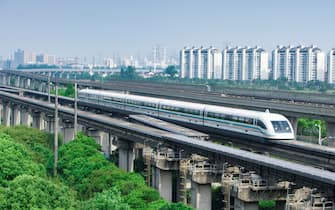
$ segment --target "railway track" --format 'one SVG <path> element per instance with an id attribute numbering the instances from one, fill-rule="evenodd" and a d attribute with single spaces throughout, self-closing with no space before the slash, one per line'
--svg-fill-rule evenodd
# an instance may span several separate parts
<path id="1" fill-rule="evenodd" d="M 322 107 L 328 106 L 332 109 L 335 105 L 335 94 L 306 93 L 302 92 L 294 92 L 278 90 L 272 90 L 270 91 L 266 90 L 254 89 L 232 88 L 228 87 L 223 89 L 219 89 L 214 86 L 211 89 L 208 85 L 184 84 L 176 83 L 139 81 L 111 81 L 107 83 L 104 83 L 97 81 L 80 80 L 80 82 L 83 86 L 106 89 L 119 89 L 128 90 L 133 93 L 144 94 L 158 90 L 182 93 L 186 93 L 194 95 L 198 92 L 209 95 L 216 96 L 220 96 L 225 95 L 225 97 L 255 100 L 270 100 L 282 103 L 292 103 L 304 105 L 314 105 Z M 3 72 L 8 72 L 19 75 L 26 75 L 32 78 L 36 78 L 43 81 L 47 81 L 47 76 L 19 71 L 8 71 L 4 70 Z M 53 81 L 57 81 L 65 84 L 70 83 L 74 83 L 74 80 L 71 80 L 59 78 L 52 78 Z M 208 92 L 208 88 L 213 91 Z"/>
<path id="2" fill-rule="evenodd" d="M 287 141 L 286 140 L 280 141 L 273 141 L 269 142 L 250 140 L 234 138 L 220 135 L 216 134 L 210 134 L 211 137 L 210 140 L 222 144 L 240 148 L 240 149 L 245 150 L 264 155 L 287 160 L 301 164 L 305 165 L 309 165 L 314 167 L 335 172 L 335 150 L 324 146 L 314 145 L 316 144 L 303 143 L 295 140 Z"/>
<path id="3" fill-rule="evenodd" d="M 293 161 L 301 164 L 314 166 L 314 167 L 332 171 L 335 171 L 335 149 L 323 146 L 313 144 L 303 143 L 296 141 L 267 141 L 265 142 L 235 138 L 224 136 L 213 133 L 209 133 L 210 137 L 210 141 L 216 142 L 222 144 L 231 145 L 231 146 L 261 154 L 273 156 L 282 159 Z M 25 94 L 31 97 L 47 100 L 47 94 L 35 91 L 28 90 L 24 90 Z M 64 97 L 60 97 L 61 102 L 65 105 L 73 106 L 73 99 L 68 98 Z M 10 92 L 16 92 L 12 90 L 20 90 L 22 89 L 14 88 L 10 87 Z M 96 105 L 93 105 L 93 110 L 104 108 L 99 106 L 98 109 Z M 109 112 L 112 110 L 101 110 L 104 111 Z M 85 105 L 87 106 L 87 102 Z"/>

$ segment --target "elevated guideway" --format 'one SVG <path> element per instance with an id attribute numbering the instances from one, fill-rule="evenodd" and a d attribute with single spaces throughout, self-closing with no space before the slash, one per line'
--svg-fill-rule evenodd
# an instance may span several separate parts
<path id="1" fill-rule="evenodd" d="M 218 141 L 239 147 L 248 149 L 248 151 L 252 151 L 258 153 L 269 154 L 301 163 L 303 163 L 330 170 L 335 172 L 335 154 L 334 149 L 329 147 L 295 141 L 273 141 L 271 145 L 260 142 L 252 141 L 246 141 L 242 139 L 233 139 L 221 136 L 215 135 L 212 132 L 211 135 L 212 140 Z M 36 91 L 28 90 L 24 90 L 20 89 L 21 93 L 25 96 L 33 98 L 37 98 L 46 101 L 47 99 L 47 94 Z M 82 104 L 79 101 L 79 106 L 94 111 L 98 108 L 104 113 L 112 112 L 114 111 L 110 109 L 102 106 L 97 107 L 97 105 L 88 103 Z M 68 106 L 73 107 L 74 100 L 71 98 L 59 96 L 59 103 Z M 17 88 L 9 87 L 10 90 L 20 90 Z M 169 127 L 169 131 L 173 131 L 175 127 Z M 51 95 L 51 101 L 54 101 L 54 97 L 55 96 Z M 149 119 L 144 121 L 154 124 Z M 191 136 L 194 136 L 195 134 L 190 133 Z M 164 128 L 164 125 L 160 126 Z M 183 130 L 179 130 L 179 134 L 180 132 Z M 203 136 L 200 133 L 199 136 Z"/>
<path id="2" fill-rule="evenodd" d="M 78 111 L 78 120 L 80 124 L 99 128 L 105 130 L 109 130 L 119 135 L 132 141 L 139 141 L 143 143 L 148 140 L 160 142 L 165 144 L 174 145 L 190 152 L 206 156 L 215 156 L 217 160 L 232 162 L 245 167 L 245 168 L 259 172 L 259 174 L 276 177 L 292 181 L 298 184 L 305 185 L 316 186 L 325 191 L 331 193 L 335 192 L 335 173 L 320 169 L 270 157 L 217 144 L 205 141 L 195 139 L 154 128 L 104 116 L 83 111 Z M 0 98 L 3 103 L 9 102 L 13 104 L 21 105 L 47 113 L 54 113 L 54 105 L 38 100 L 8 93 L 0 91 Z M 73 118 L 74 110 L 71 108 L 61 106 L 58 110 L 61 117 Z"/>
<path id="3" fill-rule="evenodd" d="M 172 133 L 186 136 L 192 138 L 200 139 L 201 140 L 205 140 L 209 138 L 209 135 L 195 130 L 178 125 L 171 123 L 152 117 L 145 115 L 129 115 L 129 118 L 148 125 L 164 130 L 168 131 Z"/>

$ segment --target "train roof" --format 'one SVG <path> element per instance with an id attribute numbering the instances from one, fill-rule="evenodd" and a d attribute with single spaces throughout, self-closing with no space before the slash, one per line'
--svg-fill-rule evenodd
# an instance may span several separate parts
<path id="1" fill-rule="evenodd" d="M 207 110 L 205 111 L 220 113 L 225 114 L 238 115 L 242 117 L 247 117 L 259 119 L 269 118 L 272 119 L 282 120 L 287 119 L 282 116 L 283 115 L 266 112 L 256 111 L 243 109 L 220 106 L 205 104 L 189 102 L 167 99 L 151 97 L 135 95 L 122 93 L 111 91 L 102 90 L 88 89 L 85 89 L 78 91 L 84 93 L 88 93 L 107 96 L 114 97 L 125 98 L 133 100 L 139 100 L 151 103 L 158 103 L 169 106 L 176 106 L 189 109 L 202 110 Z"/>

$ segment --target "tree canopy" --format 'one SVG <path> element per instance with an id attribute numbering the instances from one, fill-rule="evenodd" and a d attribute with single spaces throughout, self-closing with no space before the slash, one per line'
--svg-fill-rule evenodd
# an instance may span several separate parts
<path id="1" fill-rule="evenodd" d="M 118 168 L 104 157 L 100 150 L 100 145 L 96 144 L 95 140 L 80 133 L 77 136 L 74 140 L 67 144 L 61 145 L 59 149 L 58 176 L 53 177 L 51 173 L 47 175 L 45 167 L 52 168 L 53 161 L 52 148 L 49 136 L 42 132 L 32 128 L 23 127 L 7 128 L 0 127 L 0 209 L 95 209 L 99 210 L 112 209 L 122 210 L 135 209 L 141 210 L 172 209 L 191 209 L 181 204 L 170 204 L 161 198 L 158 192 L 154 189 L 147 187 L 142 176 L 135 173 L 128 173 Z"/>
<path id="2" fill-rule="evenodd" d="M 171 65 L 167 67 L 164 72 L 165 74 L 169 75 L 170 78 L 172 78 L 176 76 L 178 72 L 176 66 L 172 65 Z"/>
<path id="3" fill-rule="evenodd" d="M 63 185 L 58 183 L 54 183 L 43 178 L 29 175 L 22 175 L 15 178 L 3 192 L 3 199 L 0 203 L 0 209 L 15 209 L 19 210 L 24 209 L 74 209 L 77 204 L 74 197 L 73 192 L 67 187 Z"/>
<path id="4" fill-rule="evenodd" d="M 45 171 L 42 165 L 33 162 L 32 155 L 23 145 L 14 142 L 12 138 L 8 135 L 0 132 L 0 185 L 7 186 L 8 182 L 16 178 L 17 176 L 25 174 L 41 176 L 46 176 Z"/>

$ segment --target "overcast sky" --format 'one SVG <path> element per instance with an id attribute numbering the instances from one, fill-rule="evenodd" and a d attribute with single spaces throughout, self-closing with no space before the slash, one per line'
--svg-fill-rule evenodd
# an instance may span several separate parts
<path id="1" fill-rule="evenodd" d="M 258 45 L 270 50 L 279 44 L 283 45 L 292 44 L 316 44 L 326 51 L 335 46 L 335 0 L 329 0 L 173 0 L 0 0 L 0 56 L 6 57 L 18 48 L 36 52 L 44 52 L 61 56 L 91 56 L 95 55 L 108 56 L 118 53 L 122 55 L 143 54 L 150 52 L 153 45 L 158 44 L 165 46 L 169 52 L 176 52 L 184 46 L 215 46 L 221 49 L 227 45 Z"/>

